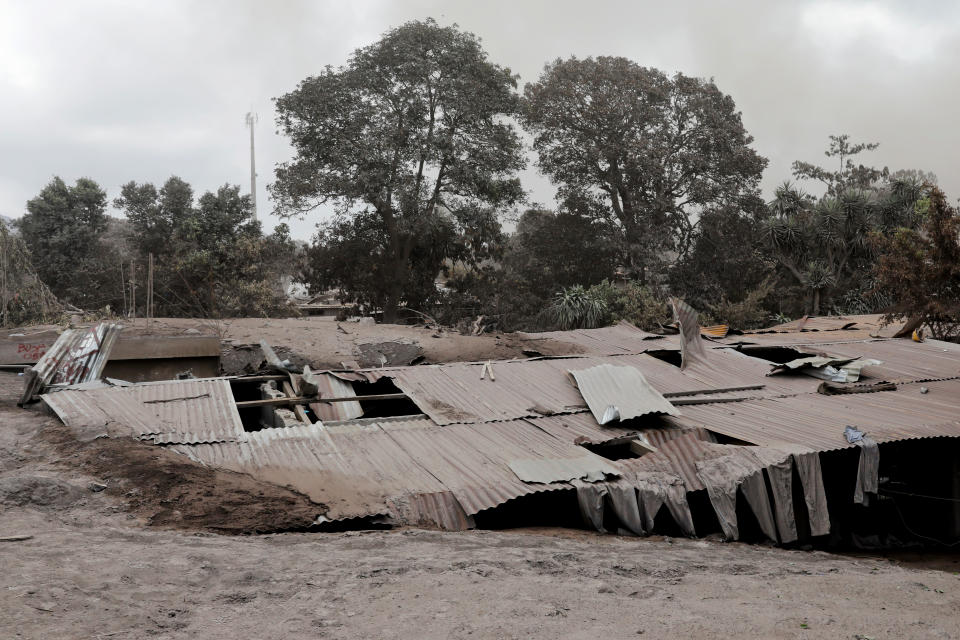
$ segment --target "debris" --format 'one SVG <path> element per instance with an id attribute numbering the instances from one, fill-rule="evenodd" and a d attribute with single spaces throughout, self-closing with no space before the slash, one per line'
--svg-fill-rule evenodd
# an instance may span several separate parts
<path id="1" fill-rule="evenodd" d="M 928 387 L 922 386 L 920 388 L 920 393 L 923 394 L 927 394 L 929 391 Z"/>
<path id="2" fill-rule="evenodd" d="M 101 492 L 107 488 L 106 484 L 98 482 L 92 482 L 88 484 L 88 488 L 93 492 L 98 493 L 96 492 Z"/>
<path id="3" fill-rule="evenodd" d="M 837 395 L 850 394 L 871 393 L 883 391 L 895 391 L 897 388 L 896 384 L 888 382 L 880 382 L 872 384 L 866 384 L 851 386 L 843 386 L 826 381 L 818 385 L 817 393 L 824 395 Z M 921 388 L 921 393 L 924 393 L 923 388 Z"/>
<path id="4" fill-rule="evenodd" d="M 858 356 L 851 358 L 844 358 L 822 355 L 800 358 L 781 364 L 775 364 L 767 375 L 771 376 L 793 370 L 797 370 L 807 375 L 833 382 L 857 382 L 864 366 L 880 366 L 883 361 L 872 359 L 862 359 Z"/>
<path id="5" fill-rule="evenodd" d="M 29 403 L 48 386 L 73 384 L 99 380 L 105 367 L 122 326 L 114 323 L 102 323 L 88 330 L 69 329 L 65 331 L 34 366 L 27 369 L 23 393 L 18 404 L 23 405 Z"/>
<path id="6" fill-rule="evenodd" d="M 480 379 L 483 380 L 486 374 L 489 374 L 490 381 L 495 381 L 496 379 L 493 370 L 491 361 L 487 360 L 484 364 L 481 371 Z"/>
<path id="7" fill-rule="evenodd" d="M 359 364 L 364 367 L 406 366 L 410 365 L 423 356 L 423 350 L 418 341 L 404 338 L 386 341 L 380 340 L 357 343 L 356 347 Z"/>
<path id="8" fill-rule="evenodd" d="M 289 361 L 281 361 L 271 346 L 264 340 L 260 340 L 259 343 L 264 357 L 271 368 L 280 371 L 288 371 Z"/>
<path id="9" fill-rule="evenodd" d="M 35 536 L 27 534 L 29 535 L 20 535 L 6 536 L 0 537 L 0 542 L 12 542 L 30 540 Z"/>

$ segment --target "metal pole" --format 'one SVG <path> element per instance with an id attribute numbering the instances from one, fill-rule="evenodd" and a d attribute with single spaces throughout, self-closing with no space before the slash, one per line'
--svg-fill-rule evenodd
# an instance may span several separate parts
<path id="1" fill-rule="evenodd" d="M 256 186 L 255 152 L 254 135 L 254 126 L 258 118 L 256 114 L 249 111 L 246 115 L 246 122 L 250 130 L 250 170 L 251 192 L 251 203 L 255 220 L 257 217 Z"/>

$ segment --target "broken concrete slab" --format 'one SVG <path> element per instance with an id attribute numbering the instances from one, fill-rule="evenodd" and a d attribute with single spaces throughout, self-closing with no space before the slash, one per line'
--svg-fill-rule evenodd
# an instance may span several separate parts
<path id="1" fill-rule="evenodd" d="M 355 345 L 357 360 L 362 367 L 404 366 L 413 364 L 423 358 L 423 349 L 418 341 L 404 338 L 392 340 L 379 340 L 364 342 L 359 342 Z"/>

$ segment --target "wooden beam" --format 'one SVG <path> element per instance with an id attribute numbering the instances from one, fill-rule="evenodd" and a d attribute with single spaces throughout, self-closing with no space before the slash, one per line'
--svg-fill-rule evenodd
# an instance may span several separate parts
<path id="1" fill-rule="evenodd" d="M 408 395 L 401 393 L 396 393 L 392 394 L 386 394 L 359 396 L 325 398 L 323 397 L 287 397 L 235 402 L 238 408 L 245 408 L 267 406 L 274 406 L 297 405 L 316 403 L 357 402 L 381 401 L 407 399 Z"/>
<path id="2" fill-rule="evenodd" d="M 734 387 L 718 388 L 673 392 L 668 392 L 661 394 L 665 398 L 669 398 L 687 396 L 712 394 L 739 391 L 763 389 L 766 385 L 760 384 L 755 385 L 751 385 Z"/>
<path id="3" fill-rule="evenodd" d="M 293 406 L 293 410 L 298 419 L 302 422 L 310 424 L 311 422 L 302 405 L 297 404 Z M 290 381 L 284 381 L 282 384 L 283 390 L 289 398 L 296 398 L 297 394 L 294 389 Z"/>
<path id="4" fill-rule="evenodd" d="M 641 457 L 646 454 L 657 451 L 657 448 L 638 438 L 634 438 L 629 443 L 629 447 L 631 451 Z"/>
<path id="5" fill-rule="evenodd" d="M 270 375 L 261 375 L 241 377 L 232 377 L 228 378 L 229 382 L 234 383 L 257 383 L 271 381 L 280 381 L 289 379 L 288 375 L 275 374 Z"/>

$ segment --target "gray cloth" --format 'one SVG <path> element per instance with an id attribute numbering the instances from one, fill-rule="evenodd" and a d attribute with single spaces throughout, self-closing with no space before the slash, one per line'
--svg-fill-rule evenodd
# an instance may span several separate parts
<path id="1" fill-rule="evenodd" d="M 774 506 L 777 528 L 781 543 L 789 543 L 798 539 L 793 502 L 792 478 L 793 474 L 793 462 L 791 457 L 787 456 L 784 460 L 767 465 L 767 469 L 774 500 Z"/>
<path id="2" fill-rule="evenodd" d="M 652 531 L 654 526 L 654 520 L 661 507 L 666 505 L 671 515 L 684 534 L 691 536 L 695 535 L 692 517 L 686 498 L 686 488 L 682 480 L 677 476 L 660 472 L 644 472 L 637 474 L 636 482 L 639 511 L 646 531 Z"/>
<path id="3" fill-rule="evenodd" d="M 600 533 L 606 533 L 603 526 L 604 506 L 604 497 L 607 493 L 606 483 L 589 483 L 578 480 L 570 482 L 576 487 L 578 503 L 582 517 L 585 523 L 591 526 Z"/>
<path id="4" fill-rule="evenodd" d="M 697 461 L 696 466 L 698 474 L 706 487 L 710 501 L 725 537 L 729 540 L 739 539 L 739 531 L 736 513 L 736 493 L 739 481 L 743 476 L 752 473 L 756 469 L 745 469 L 739 456 L 730 455 L 719 458 Z"/>
<path id="5" fill-rule="evenodd" d="M 777 542 L 777 532 L 762 470 L 743 478 L 740 488 L 757 519 L 760 527 L 764 534 L 774 542 Z"/>
<path id="6" fill-rule="evenodd" d="M 811 535 L 816 536 L 825 535 L 830 532 L 830 520 L 823 482 L 819 454 L 815 452 L 807 453 L 794 453 L 793 456 L 803 489 L 811 531 Z"/>
<path id="7" fill-rule="evenodd" d="M 860 448 L 860 455 L 854 499 L 855 504 L 868 504 L 868 498 L 867 493 L 877 494 L 878 490 L 879 456 L 878 444 L 868 437 L 863 437 L 855 442 Z"/>
<path id="8" fill-rule="evenodd" d="M 649 530 L 644 528 L 639 509 L 636 488 L 623 481 L 607 483 L 607 499 L 617 517 L 625 529 L 636 535 L 646 535 Z"/>

